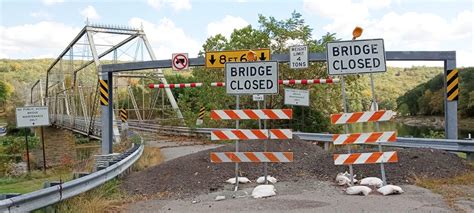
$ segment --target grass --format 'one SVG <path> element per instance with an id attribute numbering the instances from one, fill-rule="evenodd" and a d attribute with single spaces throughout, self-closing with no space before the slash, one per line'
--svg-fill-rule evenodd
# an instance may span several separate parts
<path id="1" fill-rule="evenodd" d="M 160 149 L 156 147 L 147 147 L 149 146 L 145 147 L 142 155 L 138 161 L 134 164 L 133 169 L 135 171 L 139 171 L 160 164 L 163 160 L 163 158 Z"/>
<path id="2" fill-rule="evenodd" d="M 43 183 L 47 181 L 58 181 L 61 179 L 63 182 L 72 179 L 71 170 L 72 169 L 64 168 L 54 169 L 47 170 L 46 174 L 41 171 L 33 171 L 29 174 L 24 175 L 19 177 L 11 178 L 13 177 L 4 177 L 0 178 L 0 193 L 26 193 L 41 189 L 43 188 Z"/>
<path id="3" fill-rule="evenodd" d="M 133 198 L 134 197 L 127 196 L 125 192 L 120 189 L 120 181 L 116 179 L 107 182 L 101 186 L 77 196 L 71 198 L 61 202 L 55 205 L 55 209 L 57 209 L 57 212 L 75 212 L 79 213 L 84 212 L 119 212 L 123 203 Z"/>
<path id="4" fill-rule="evenodd" d="M 416 179 L 415 184 L 424 188 L 430 189 L 432 191 L 436 193 L 441 194 L 451 208 L 456 208 L 454 209 L 458 211 L 462 211 L 455 206 L 455 201 L 459 198 L 466 198 L 470 200 L 474 200 L 474 195 L 468 191 L 474 186 L 474 164 L 471 164 L 471 168 L 469 172 L 465 174 L 451 178 L 439 179 L 431 179 L 427 178 L 421 179 Z"/>

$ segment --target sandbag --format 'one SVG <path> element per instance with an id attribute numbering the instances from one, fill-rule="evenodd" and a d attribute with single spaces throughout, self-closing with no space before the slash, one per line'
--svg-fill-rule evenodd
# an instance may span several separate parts
<path id="1" fill-rule="evenodd" d="M 382 187 L 378 189 L 377 190 L 377 191 L 385 196 L 385 195 L 398 194 L 404 193 L 404 192 L 401 188 L 401 187 L 393 185 L 387 185 Z"/>
<path id="2" fill-rule="evenodd" d="M 366 186 L 350 186 L 352 187 L 348 187 L 345 192 L 350 195 L 362 195 L 366 196 L 373 190 Z"/>
<path id="3" fill-rule="evenodd" d="M 383 186 L 383 182 L 380 178 L 374 177 L 366 177 L 368 178 L 364 178 L 360 180 L 360 185 L 363 185 L 374 186 L 378 188 L 382 187 Z"/>
<path id="4" fill-rule="evenodd" d="M 268 197 L 276 195 L 276 191 L 274 186 L 272 185 L 259 185 L 253 189 L 252 193 L 252 197 L 255 198 L 261 198 Z"/>
<path id="5" fill-rule="evenodd" d="M 336 183 L 341 186 L 345 185 L 350 186 L 351 186 L 350 179 L 350 174 L 347 173 L 347 171 L 344 173 L 339 173 L 336 177 Z M 354 175 L 353 182 L 356 183 L 357 183 L 357 179 L 355 179 L 356 175 Z"/>
<path id="6" fill-rule="evenodd" d="M 268 182 L 273 183 L 271 184 L 275 184 L 277 181 L 277 179 L 273 177 L 268 175 L 267 178 Z M 263 176 L 261 177 L 260 177 L 255 181 L 259 184 L 264 184 L 265 182 L 265 177 Z"/>
<path id="7" fill-rule="evenodd" d="M 244 177 L 238 177 L 239 184 L 240 183 L 247 183 L 251 182 L 248 178 Z M 225 182 L 232 184 L 236 184 L 235 183 L 236 178 L 234 177 L 229 179 Z"/>

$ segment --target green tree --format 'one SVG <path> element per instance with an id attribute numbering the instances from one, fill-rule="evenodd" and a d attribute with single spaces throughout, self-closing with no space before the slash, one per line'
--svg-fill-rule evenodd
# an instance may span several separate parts
<path id="1" fill-rule="evenodd" d="M 0 102 L 3 103 L 4 103 L 9 99 L 13 92 L 13 87 L 9 83 L 4 81 L 0 81 Z"/>

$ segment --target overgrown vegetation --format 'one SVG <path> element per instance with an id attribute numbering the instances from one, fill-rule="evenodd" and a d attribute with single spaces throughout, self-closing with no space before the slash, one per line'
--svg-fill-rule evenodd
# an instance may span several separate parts
<path id="1" fill-rule="evenodd" d="M 77 213 L 82 212 L 118 212 L 120 204 L 125 200 L 130 199 L 120 188 L 120 181 L 117 179 L 113 179 L 98 187 L 80 195 L 74 197 L 61 202 L 55 205 L 55 209 L 59 212 L 73 212 Z"/>
<path id="2" fill-rule="evenodd" d="M 416 185 L 429 189 L 433 191 L 442 195 L 447 202 L 450 207 L 454 208 L 458 211 L 462 212 L 462 210 L 455 206 L 455 201 L 459 198 L 466 198 L 471 200 L 474 199 L 474 196 L 471 191 L 472 187 L 474 187 L 474 166 L 472 163 L 470 172 L 466 173 L 466 174 L 447 179 L 431 179 L 427 178 L 423 179 L 416 179 Z"/>

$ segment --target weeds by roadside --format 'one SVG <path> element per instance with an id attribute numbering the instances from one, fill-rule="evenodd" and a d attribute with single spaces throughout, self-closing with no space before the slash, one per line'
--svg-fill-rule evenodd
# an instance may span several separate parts
<path id="1" fill-rule="evenodd" d="M 455 201 L 460 198 L 466 198 L 474 201 L 474 195 L 472 192 L 472 187 L 474 187 L 474 164 L 471 164 L 471 168 L 469 172 L 463 175 L 457 176 L 452 178 L 442 179 L 436 179 L 422 178 L 416 179 L 415 184 L 424 188 L 429 189 L 436 193 L 441 194 L 451 208 L 453 208 L 458 211 L 463 211 L 455 205 Z"/>

